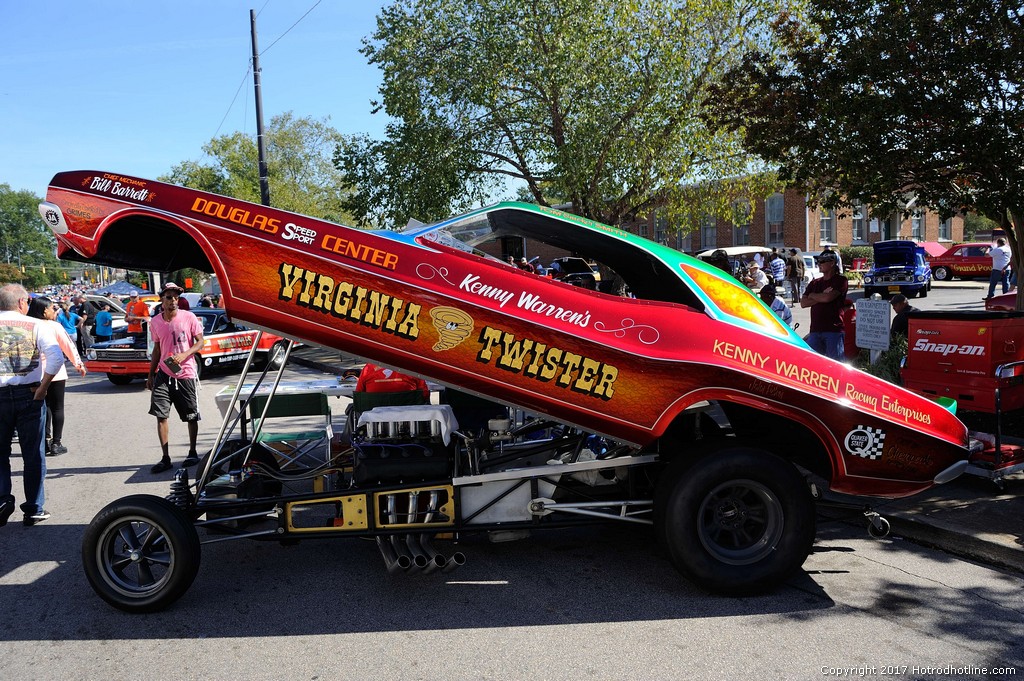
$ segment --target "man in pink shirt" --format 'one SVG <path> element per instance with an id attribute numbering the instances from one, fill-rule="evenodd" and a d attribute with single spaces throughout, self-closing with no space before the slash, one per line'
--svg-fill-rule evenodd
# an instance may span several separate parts
<path id="1" fill-rule="evenodd" d="M 146 387 L 152 391 L 150 413 L 157 417 L 158 435 L 162 451 L 162 460 L 151 468 L 151 473 L 156 474 L 169 470 L 172 466 L 169 454 L 168 438 L 170 409 L 173 404 L 181 420 L 187 423 L 190 448 L 182 466 L 188 467 L 198 463 L 196 444 L 200 417 L 198 405 L 198 371 L 195 356 L 203 346 L 203 326 L 191 311 L 178 309 L 178 300 L 184 289 L 169 281 L 160 291 L 162 311 L 150 321 L 150 333 L 153 340 L 152 360 Z"/>

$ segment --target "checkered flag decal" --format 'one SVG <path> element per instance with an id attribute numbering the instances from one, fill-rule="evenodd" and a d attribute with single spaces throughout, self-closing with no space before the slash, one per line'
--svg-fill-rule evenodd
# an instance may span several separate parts
<path id="1" fill-rule="evenodd" d="M 851 437 L 849 441 L 849 448 L 858 456 L 871 460 L 879 459 L 882 455 L 883 446 L 885 434 L 881 429 L 868 426 L 859 425 L 853 434 L 854 436 L 863 434 L 862 438 Z M 853 441 L 863 439 L 863 442 L 855 442 Z"/>

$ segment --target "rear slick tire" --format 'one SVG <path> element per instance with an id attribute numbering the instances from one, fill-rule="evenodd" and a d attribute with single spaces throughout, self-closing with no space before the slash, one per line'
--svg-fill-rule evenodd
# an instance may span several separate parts
<path id="1" fill-rule="evenodd" d="M 89 582 L 98 595 L 110 605 L 127 612 L 144 613 L 162 610 L 182 596 L 191 585 L 199 570 L 201 551 L 199 538 L 193 525 L 183 511 L 166 499 L 149 495 L 133 495 L 114 501 L 99 512 L 86 529 L 82 546 L 83 566 Z"/>
<path id="2" fill-rule="evenodd" d="M 694 464 L 678 480 L 669 495 L 664 514 L 664 535 L 672 563 L 682 573 L 706 590 L 731 595 L 749 595 L 770 590 L 795 574 L 809 555 L 815 536 L 815 509 L 809 486 L 792 464 L 763 450 L 745 447 L 735 447 L 710 454 Z"/>

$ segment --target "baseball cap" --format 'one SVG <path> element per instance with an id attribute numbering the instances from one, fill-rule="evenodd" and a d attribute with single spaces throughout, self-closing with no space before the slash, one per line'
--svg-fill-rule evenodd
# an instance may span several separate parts
<path id="1" fill-rule="evenodd" d="M 132 297 L 136 297 L 138 296 L 138 292 L 134 290 L 130 290 L 129 292 L 129 296 Z"/>
<path id="2" fill-rule="evenodd" d="M 173 282 L 168 282 L 163 285 L 161 291 L 161 295 L 169 291 L 177 291 L 179 294 L 184 292 L 184 289 Z"/>
<path id="3" fill-rule="evenodd" d="M 760 265 L 755 261 L 751 261 L 748 265 L 748 269 L 756 269 L 760 268 Z"/>

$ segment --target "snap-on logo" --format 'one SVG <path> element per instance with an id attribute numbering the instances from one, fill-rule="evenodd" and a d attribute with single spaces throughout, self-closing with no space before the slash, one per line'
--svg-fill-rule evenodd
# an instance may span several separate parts
<path id="1" fill-rule="evenodd" d="M 985 356 L 985 347 L 978 345 L 968 345 L 937 343 L 931 342 L 926 339 L 918 339 L 913 347 L 915 351 L 938 353 L 944 356 L 952 355 L 975 356 Z"/>
<path id="2" fill-rule="evenodd" d="M 294 223 L 289 222 L 284 227 L 282 238 L 285 240 L 295 240 L 301 243 L 308 244 L 312 244 L 318 233 L 314 230 L 300 226 Z"/>

